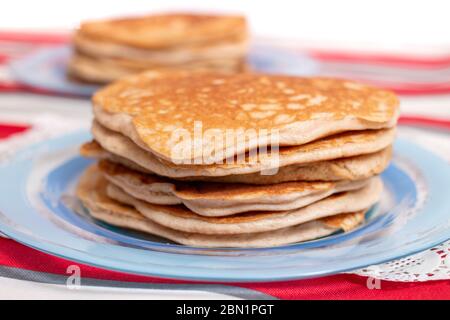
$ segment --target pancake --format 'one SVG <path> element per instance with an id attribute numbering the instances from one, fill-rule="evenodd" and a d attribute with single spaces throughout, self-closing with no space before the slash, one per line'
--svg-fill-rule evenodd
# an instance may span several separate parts
<path id="1" fill-rule="evenodd" d="M 163 14 L 151 15 L 118 19 L 113 19 L 90 21 L 82 23 L 79 28 L 78 33 L 84 36 L 97 41 L 121 44 L 126 46 L 149 49 L 157 49 L 200 44 L 230 41 L 230 39 L 241 38 L 247 35 L 247 26 L 245 17 L 228 15 L 197 14 L 181 13 L 169 13 Z"/>
<path id="2" fill-rule="evenodd" d="M 177 180 L 188 181 L 203 181 L 229 183 L 256 184 L 270 184 L 294 181 L 333 181 L 350 180 L 348 181 L 362 180 L 381 173 L 387 167 L 392 156 L 392 149 L 390 146 L 380 151 L 364 155 L 350 157 L 316 162 L 300 165 L 291 165 L 279 168 L 278 172 L 274 175 L 261 175 L 259 172 L 247 174 L 222 176 L 217 177 L 211 176 L 200 176 L 177 178 Z M 143 173 L 154 174 L 153 172 L 141 166 L 136 163 L 111 153 L 102 148 L 95 140 L 84 144 L 80 148 L 80 154 L 85 157 L 107 160 L 124 166 Z"/>
<path id="3" fill-rule="evenodd" d="M 165 65 L 146 65 L 140 66 L 136 63 L 132 61 L 107 59 L 101 58 L 95 58 L 75 53 L 71 58 L 68 65 L 68 75 L 85 82 L 100 83 L 107 83 L 126 76 L 132 74 L 148 69 L 157 70 L 179 70 L 180 68 L 194 72 L 214 70 L 216 72 L 226 73 L 245 72 L 249 68 L 243 58 L 239 59 L 227 59 L 229 58 L 210 60 L 201 60 L 187 64 Z"/>
<path id="4" fill-rule="evenodd" d="M 143 61 L 138 61 L 128 58 L 118 58 L 98 57 L 82 54 L 77 52 L 72 56 L 76 59 L 84 60 L 85 62 L 93 65 L 99 63 L 105 66 L 119 67 L 134 73 L 148 69 L 161 70 L 181 70 L 179 69 L 188 70 L 197 69 L 206 71 L 211 70 L 220 72 L 221 70 L 238 71 L 238 67 L 243 64 L 245 57 L 234 57 L 225 55 L 222 57 L 199 57 L 190 61 L 175 61 L 168 63 L 162 63 L 155 60 Z"/>
<path id="5" fill-rule="evenodd" d="M 80 179 L 78 189 L 87 184 L 92 184 L 94 179 L 97 185 L 107 184 L 106 188 L 107 196 L 127 205 L 132 205 L 143 215 L 152 221 L 172 229 L 187 232 L 207 234 L 235 234 L 270 231 L 292 226 L 325 217 L 348 212 L 355 212 L 363 210 L 371 206 L 379 199 L 382 189 L 382 182 L 378 177 L 372 178 L 370 183 L 358 190 L 336 194 L 302 208 L 288 211 L 268 211 L 248 212 L 226 217 L 207 217 L 198 215 L 183 206 L 169 206 L 150 204 L 130 196 L 114 185 L 106 183 L 106 179 L 100 173 L 96 165 L 87 170 Z"/>
<path id="6" fill-rule="evenodd" d="M 302 208 L 286 211 L 253 211 L 225 217 L 207 217 L 198 215 L 183 206 L 167 206 L 150 204 L 132 197 L 124 192 L 119 188 L 111 184 L 107 185 L 107 195 L 118 202 L 135 207 L 142 215 L 159 224 L 176 230 L 193 233 L 210 234 L 236 234 L 271 231 L 292 226 L 341 213 L 360 211 L 372 206 L 379 200 L 382 189 L 382 184 L 380 178 L 373 178 L 370 184 L 362 189 L 333 195 Z"/>
<path id="7" fill-rule="evenodd" d="M 202 163 L 206 154 L 210 162 L 216 162 L 261 146 L 274 145 L 273 138 L 281 146 L 298 146 L 334 134 L 346 131 L 390 128 L 395 125 L 399 114 L 397 98 L 393 93 L 352 82 L 328 78 L 303 78 L 288 76 L 247 73 L 220 75 L 216 73 L 205 73 L 149 71 L 127 77 L 101 89 L 93 96 L 93 109 L 96 120 L 108 129 L 119 132 L 133 141 L 136 145 L 162 159 L 180 164 Z M 254 136 L 241 132 L 258 132 Z M 199 155 L 197 150 L 200 145 L 203 152 Z M 200 138 L 197 126 L 201 126 Z"/>
<path id="8" fill-rule="evenodd" d="M 226 235 L 210 235 L 177 231 L 158 224 L 145 217 L 132 207 L 124 205 L 106 196 L 106 180 L 98 178 L 97 174 L 88 179 L 82 179 L 77 189 L 77 194 L 92 216 L 100 220 L 116 226 L 128 228 L 141 231 L 162 237 L 181 244 L 199 247 L 237 247 L 247 248 L 256 247 L 270 247 L 314 239 L 332 234 L 340 230 L 351 231 L 364 221 L 364 209 L 358 212 L 341 214 L 312 221 L 291 227 L 284 228 L 268 232 L 237 234 L 232 236 Z"/>
<path id="9" fill-rule="evenodd" d="M 207 44 L 202 46 L 184 46 L 165 48 L 159 50 L 138 48 L 110 42 L 102 42 L 85 36 L 80 33 L 76 33 L 74 37 L 73 42 L 76 52 L 82 56 L 86 56 L 94 58 L 98 58 L 121 59 L 118 61 L 128 61 L 139 68 L 164 66 L 167 65 L 179 65 L 185 63 L 190 63 L 201 60 L 215 60 L 232 59 L 239 60 L 244 58 L 248 50 L 248 42 L 246 37 L 239 39 L 232 39 L 228 41 Z"/>
<path id="10" fill-rule="evenodd" d="M 246 61 L 246 55 L 248 51 L 248 35 L 246 19 L 241 16 L 202 14 L 169 13 L 162 14 L 83 22 L 74 34 L 72 41 L 74 50 L 68 65 L 68 76 L 77 81 L 92 83 L 107 83 L 131 74 L 147 70 L 174 72 L 181 69 L 189 72 L 208 71 L 223 73 L 230 73 L 243 72 L 249 70 Z"/>
<path id="11" fill-rule="evenodd" d="M 183 180 L 205 181 L 227 183 L 260 184 L 271 184 L 294 181 L 359 181 L 378 175 L 386 169 L 392 157 L 392 147 L 388 146 L 380 151 L 375 152 L 358 156 L 348 157 L 296 165 L 290 165 L 279 168 L 275 175 L 264 175 L 259 172 L 237 175 L 217 176 L 219 177 L 210 176 L 200 177 L 202 176 L 179 178 Z"/>
<path id="12" fill-rule="evenodd" d="M 251 211 L 282 211 L 300 208 L 339 192 L 359 189 L 369 182 L 368 180 L 358 181 L 344 181 L 339 183 L 325 182 L 292 182 L 264 185 L 228 184 L 209 182 L 182 182 L 165 178 L 160 176 L 141 173 L 110 161 L 100 161 L 99 169 L 108 181 L 118 187 L 131 196 L 149 203 L 167 205 L 183 204 L 195 213 L 205 216 L 222 216 Z"/>
<path id="13" fill-rule="evenodd" d="M 176 165 L 158 158 L 153 154 L 139 147 L 123 135 L 105 128 L 94 121 L 92 128 L 92 133 L 96 141 L 105 149 L 114 154 L 131 161 L 148 170 L 162 176 L 177 178 L 199 176 L 224 176 L 240 174 L 245 174 L 264 171 L 269 175 L 276 174 L 279 167 L 297 164 L 303 164 L 373 153 L 381 150 L 391 145 L 395 136 L 395 128 L 387 129 L 347 132 L 321 139 L 301 146 L 280 148 L 278 156 L 274 158 L 269 157 L 267 162 L 264 158 L 246 158 L 244 163 L 229 163 L 206 165 Z"/>

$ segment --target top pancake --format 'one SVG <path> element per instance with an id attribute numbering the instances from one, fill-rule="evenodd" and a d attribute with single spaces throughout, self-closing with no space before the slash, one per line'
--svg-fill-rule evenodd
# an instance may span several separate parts
<path id="1" fill-rule="evenodd" d="M 173 153 L 174 141 L 173 132 L 178 128 L 189 134 L 192 140 L 181 143 L 188 143 L 187 148 L 194 148 L 195 140 L 195 123 L 200 123 L 202 132 L 210 129 L 218 131 L 223 134 L 230 129 L 256 130 L 259 134 L 257 138 L 245 138 L 245 143 L 237 145 L 233 138 L 218 144 L 215 135 L 203 135 L 201 143 L 211 156 L 211 160 L 220 160 L 259 146 L 270 144 L 270 134 L 275 132 L 281 146 L 300 145 L 334 133 L 352 130 L 377 129 L 395 126 L 398 115 L 398 100 L 393 93 L 348 81 L 325 78 L 304 78 L 288 76 L 244 73 L 246 74 L 220 75 L 216 73 L 164 72 L 149 71 L 120 80 L 98 91 L 93 98 L 95 119 L 109 129 L 120 132 L 133 140 L 136 144 L 162 158 L 170 161 L 187 163 L 199 156 L 194 153 Z"/>
<path id="2" fill-rule="evenodd" d="M 117 43 L 134 47 L 154 49 L 166 48 L 166 47 L 208 43 L 212 42 L 225 41 L 231 38 L 236 38 L 245 37 L 247 32 L 246 17 L 238 16 L 174 13 L 165 14 L 151 15 L 139 17 L 90 21 L 82 23 L 78 31 L 83 36 L 92 38 L 99 41 Z"/>

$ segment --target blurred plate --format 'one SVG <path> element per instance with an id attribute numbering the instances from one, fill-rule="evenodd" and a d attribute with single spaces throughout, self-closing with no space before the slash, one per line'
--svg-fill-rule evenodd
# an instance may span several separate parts
<path id="1" fill-rule="evenodd" d="M 34 88 L 61 94 L 69 94 L 90 97 L 100 86 L 77 83 L 67 78 L 66 69 L 71 53 L 71 48 L 67 46 L 62 47 L 52 47 L 39 50 L 34 53 L 16 61 L 11 64 L 11 71 L 14 79 L 18 82 Z M 314 73 L 317 68 L 316 63 L 306 55 L 285 49 L 267 45 L 261 45 L 257 44 L 252 47 L 249 57 L 249 62 L 252 68 L 256 70 L 271 73 L 282 73 L 294 75 L 308 75 Z"/>
<path id="2" fill-rule="evenodd" d="M 12 238 L 31 247 L 58 256 L 96 266 L 125 272 L 170 278 L 217 281 L 266 281 L 296 279 L 333 274 L 395 259 L 421 251 L 436 245 L 450 238 L 450 198 L 447 193 L 450 188 L 450 169 L 446 162 L 414 144 L 404 140 L 398 140 L 395 144 L 395 155 L 391 165 L 382 175 L 385 187 L 381 202 L 368 213 L 366 224 L 351 232 L 334 234 L 328 237 L 308 242 L 276 247 L 252 249 L 214 249 L 177 245 L 155 237 L 115 227 L 96 221 L 89 216 L 74 195 L 74 187 L 81 172 L 91 161 L 78 156 L 78 146 L 91 137 L 86 133 L 77 133 L 41 143 L 27 148 L 0 166 L 0 175 L 4 183 L 0 184 L 0 231 Z"/>
<path id="3" fill-rule="evenodd" d="M 66 71 L 66 66 L 70 57 L 71 50 L 68 46 L 62 47 L 53 47 L 38 50 L 32 54 L 26 56 L 11 63 L 10 68 L 14 80 L 20 83 L 36 89 L 43 90 L 55 93 L 82 96 L 90 96 L 100 87 L 96 85 L 84 84 L 75 82 L 68 79 Z"/>

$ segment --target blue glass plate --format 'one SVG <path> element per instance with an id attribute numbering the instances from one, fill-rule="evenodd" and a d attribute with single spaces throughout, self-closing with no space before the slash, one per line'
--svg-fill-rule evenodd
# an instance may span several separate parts
<path id="1" fill-rule="evenodd" d="M 98 85 L 84 84 L 68 80 L 66 68 L 72 50 L 68 46 L 62 47 L 51 47 L 38 50 L 32 54 L 13 62 L 10 66 L 11 73 L 14 79 L 18 82 L 33 88 L 50 91 L 56 93 L 90 97 L 99 87 Z"/>
<path id="2" fill-rule="evenodd" d="M 71 54 L 71 48 L 67 46 L 61 47 L 54 47 L 42 49 L 37 51 L 33 54 L 18 60 L 11 64 L 11 71 L 14 78 L 19 82 L 34 88 L 46 90 L 57 93 L 90 97 L 100 86 L 79 83 L 69 80 L 67 76 L 66 67 Z M 317 63 L 311 58 L 301 53 L 294 52 L 288 49 L 281 48 L 268 45 L 254 44 L 251 49 L 249 56 L 249 63 L 254 70 L 270 73 L 281 73 L 295 75 L 309 75 L 314 73 L 317 69 Z"/>
<path id="3" fill-rule="evenodd" d="M 170 278 L 222 281 L 268 281 L 319 276 L 350 270 L 402 257 L 429 248 L 450 238 L 450 168 L 446 162 L 412 143 L 402 140 L 396 141 L 394 161 L 382 175 L 385 189 L 381 202 L 368 213 L 366 224 L 351 232 L 335 234 L 329 237 L 307 242 L 277 247 L 250 249 L 211 249 L 178 245 L 159 238 L 110 226 L 90 218 L 73 194 L 74 187 L 81 172 L 91 161 L 77 156 L 79 144 L 90 139 L 88 133 L 77 133 L 41 143 L 30 147 L 0 165 L 0 231 L 18 241 L 36 249 L 79 262 L 125 272 Z"/>

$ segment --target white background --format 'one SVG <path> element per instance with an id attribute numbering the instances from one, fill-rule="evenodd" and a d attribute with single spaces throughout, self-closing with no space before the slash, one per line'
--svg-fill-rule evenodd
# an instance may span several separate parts
<path id="1" fill-rule="evenodd" d="M 0 12 L 0 29 L 24 29 L 61 31 L 76 27 L 80 20 L 94 18 L 172 10 L 191 10 L 233 12 L 243 13 L 249 16 L 254 34 L 289 39 L 294 38 L 307 45 L 318 45 L 354 47 L 375 50 L 407 50 L 443 53 L 450 52 L 450 1 L 446 0 L 338 0 L 318 0 L 302 1 L 274 0 L 270 1 L 244 0 L 201 1 L 195 0 L 180 1 L 174 0 L 128 0 L 80 0 L 76 1 L 48 0 L 2 0 Z"/>

